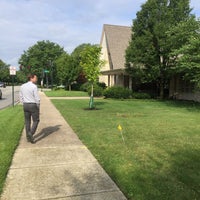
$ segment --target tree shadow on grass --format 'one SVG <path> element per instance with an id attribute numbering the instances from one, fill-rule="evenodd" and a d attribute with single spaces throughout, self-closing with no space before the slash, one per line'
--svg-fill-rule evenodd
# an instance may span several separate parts
<path id="1" fill-rule="evenodd" d="M 42 129 L 38 134 L 34 135 L 35 142 L 37 142 L 41 140 L 51 134 L 59 130 L 61 125 L 57 125 L 55 126 L 50 126 Z"/>
<path id="2" fill-rule="evenodd" d="M 98 101 L 94 103 L 96 106 L 100 106 L 106 104 L 108 103 L 104 101 L 103 101 Z"/>
<path id="3" fill-rule="evenodd" d="M 102 110 L 102 108 L 95 108 L 97 107 L 91 108 L 88 107 L 83 109 L 86 111 L 95 111 Z"/>
<path id="4" fill-rule="evenodd" d="M 127 193 L 132 193 L 134 199 L 151 199 L 158 200 L 163 199 L 185 200 L 200 199 L 199 182 L 200 184 L 200 171 L 199 173 L 200 165 L 200 151 L 197 149 L 189 149 L 179 150 L 176 152 L 167 152 L 170 154 L 170 158 L 167 162 L 163 162 L 152 156 L 148 156 L 152 164 L 147 167 L 143 166 L 134 171 L 131 178 L 133 182 L 134 188 L 134 192 L 132 189 Z"/>
<path id="5" fill-rule="evenodd" d="M 188 111 L 192 111 L 193 112 L 198 111 L 199 113 L 200 107 L 200 103 L 198 102 L 191 101 L 181 100 L 163 100 L 159 102 L 163 102 L 166 105 L 170 107 L 182 108 L 186 108 Z"/>
<path id="6" fill-rule="evenodd" d="M 107 104 L 107 102 L 101 101 L 96 101 L 98 102 L 94 102 L 94 107 L 93 108 L 89 108 L 89 104 L 88 107 L 83 108 L 84 110 L 89 111 L 96 111 L 101 110 L 104 108 L 100 106 L 103 106 L 101 105 Z"/>

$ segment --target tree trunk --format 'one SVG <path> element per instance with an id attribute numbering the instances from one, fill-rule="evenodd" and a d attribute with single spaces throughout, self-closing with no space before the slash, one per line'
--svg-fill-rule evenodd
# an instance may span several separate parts
<path id="1" fill-rule="evenodd" d="M 163 84 L 161 84 L 160 89 L 160 99 L 164 99 L 164 89 Z"/>
<path id="2" fill-rule="evenodd" d="M 91 85 L 91 94 L 89 104 L 89 108 L 92 109 L 94 108 L 93 93 L 93 82 Z"/>
<path id="3" fill-rule="evenodd" d="M 69 91 L 71 91 L 71 84 L 69 84 Z"/>
<path id="4" fill-rule="evenodd" d="M 160 66 L 161 70 L 161 74 L 160 87 L 160 99 L 164 99 L 164 80 L 163 76 L 164 78 L 163 71 L 163 57 L 164 56 L 160 55 L 160 64 L 161 68 Z"/>
<path id="5" fill-rule="evenodd" d="M 93 84 L 91 84 L 91 96 L 93 96 L 93 93 L 94 89 Z"/>
<path id="6" fill-rule="evenodd" d="M 164 99 L 164 82 L 163 78 L 161 78 L 160 85 L 160 99 Z"/>

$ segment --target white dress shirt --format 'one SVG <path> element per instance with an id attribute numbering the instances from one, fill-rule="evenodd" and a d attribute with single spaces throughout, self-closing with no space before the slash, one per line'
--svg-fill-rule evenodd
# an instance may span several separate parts
<path id="1" fill-rule="evenodd" d="M 19 92 L 20 102 L 23 103 L 33 103 L 40 104 L 40 98 L 38 94 L 38 90 L 36 85 L 30 81 L 28 82 L 23 84 L 20 88 L 20 94 Z"/>

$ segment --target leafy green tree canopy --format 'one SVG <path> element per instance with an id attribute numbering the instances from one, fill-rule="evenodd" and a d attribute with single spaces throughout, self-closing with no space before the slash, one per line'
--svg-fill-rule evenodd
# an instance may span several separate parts
<path id="1" fill-rule="evenodd" d="M 66 53 L 63 53 L 56 61 L 57 76 L 60 84 L 63 85 L 63 84 L 69 86 L 69 90 L 71 90 L 71 85 L 77 78 L 79 74 L 80 70 L 80 69 L 79 65 L 76 65 L 76 61 L 73 57 Z"/>
<path id="2" fill-rule="evenodd" d="M 183 32 L 190 32 L 190 34 L 184 34 L 187 35 L 187 41 L 180 49 L 176 49 L 171 53 L 171 57 L 176 58 L 176 65 L 174 68 L 175 73 L 177 73 L 182 74 L 183 78 L 190 81 L 195 83 L 198 88 L 200 88 L 200 21 L 196 21 L 192 19 L 184 23 L 179 24 L 179 26 L 174 28 L 170 34 L 170 35 L 175 36 L 174 32 L 178 29 L 179 29 L 179 33 L 175 35 L 179 35 Z M 183 39 L 184 37 L 179 36 L 178 38 L 176 36 L 174 39 L 174 43 L 179 39 Z"/>
<path id="3" fill-rule="evenodd" d="M 9 69 L 9 65 L 4 62 L 0 59 L 0 81 L 8 82 L 10 80 Z"/>
<path id="4" fill-rule="evenodd" d="M 47 40 L 48 41 L 39 41 L 34 45 L 32 46 L 26 51 L 22 54 L 19 60 L 20 68 L 25 74 L 31 73 L 35 73 L 39 76 L 37 77 L 41 77 L 44 69 L 48 70 L 51 72 L 52 69 L 51 62 L 53 62 L 61 55 L 65 52 L 64 49 L 57 44 L 54 43 Z"/>
<path id="5" fill-rule="evenodd" d="M 78 84 L 82 84 L 85 83 L 86 79 L 84 75 L 83 69 L 80 63 L 81 61 L 81 52 L 86 48 L 84 47 L 90 46 L 92 45 L 88 43 L 84 43 L 80 45 L 75 48 L 71 54 L 72 57 L 74 62 L 74 66 L 78 67 L 76 68 L 79 69 L 79 76 L 77 78 L 77 82 Z"/>
<path id="6" fill-rule="evenodd" d="M 189 0 L 149 0 L 144 4 L 142 5 L 141 10 L 137 14 L 137 18 L 133 20 L 132 33 L 132 37 L 129 46 L 126 51 L 126 66 L 128 73 L 132 75 L 134 79 L 141 83 L 147 82 L 156 81 L 158 86 L 159 86 L 161 99 L 163 96 L 164 87 L 167 85 L 170 69 L 174 63 L 170 62 L 171 57 L 170 53 L 174 47 L 174 43 L 171 43 L 167 33 L 172 27 L 177 25 L 181 22 L 187 20 L 190 16 L 191 10 L 189 4 Z M 175 48 L 180 48 L 184 43 L 184 42 L 178 44 Z"/>
<path id="7" fill-rule="evenodd" d="M 100 74 L 100 69 L 104 62 L 100 58 L 101 51 L 101 47 L 100 47 L 96 45 L 89 45 L 88 47 L 87 45 L 81 53 L 81 60 L 80 64 L 83 68 L 83 71 L 88 81 L 90 82 L 91 86 L 91 93 L 89 105 L 90 108 L 93 108 L 93 86 L 96 81 L 97 83 L 97 80 Z"/>
<path id="8" fill-rule="evenodd" d="M 80 61 L 81 56 L 81 52 L 86 48 L 84 47 L 88 47 L 92 45 L 88 43 L 84 43 L 80 45 L 75 48 L 71 54 L 71 56 L 73 56 L 78 62 L 79 60 L 79 64 L 81 60 Z"/>
<path id="9" fill-rule="evenodd" d="M 102 48 L 96 45 L 92 45 L 90 46 L 86 46 L 82 52 L 81 53 L 81 61 L 80 63 L 83 68 L 83 70 L 88 81 L 93 84 L 95 82 L 96 82 L 100 74 L 100 69 L 104 61 L 100 60 L 101 49 Z"/>

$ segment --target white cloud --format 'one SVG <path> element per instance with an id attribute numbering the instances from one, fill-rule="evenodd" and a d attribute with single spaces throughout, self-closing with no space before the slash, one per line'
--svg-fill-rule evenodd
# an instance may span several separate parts
<path id="1" fill-rule="evenodd" d="M 83 43 L 93 43 L 91 44 L 99 43 L 103 24 L 115 24 L 132 26 L 132 21 L 136 16 L 136 12 L 140 10 L 140 6 L 147 1 L 145 0 L 101 0 L 97 1 L 91 0 L 8 0 L 0 0 L 0 28 L 1 32 L 0 37 L 0 59 L 9 64 L 17 66 L 17 62 L 24 50 L 26 50 L 38 41 L 45 40 L 49 40 L 56 43 L 65 48 L 66 51 L 70 53 L 74 48 Z M 193 11 L 199 14 L 200 7 L 199 0 L 191 0 L 191 6 L 195 8 Z"/>

